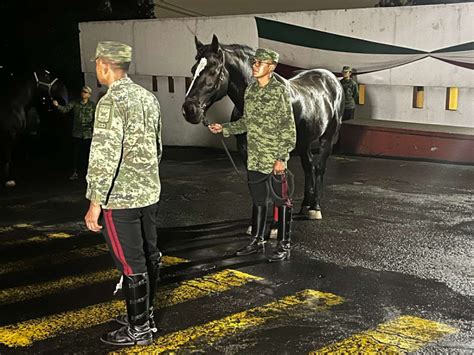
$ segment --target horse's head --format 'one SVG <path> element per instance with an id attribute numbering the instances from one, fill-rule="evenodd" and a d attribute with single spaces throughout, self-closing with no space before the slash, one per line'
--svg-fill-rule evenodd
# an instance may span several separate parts
<path id="1" fill-rule="evenodd" d="M 182 107 L 182 112 L 185 119 L 190 123 L 197 124 L 201 122 L 205 123 L 205 114 L 208 108 L 215 102 L 223 98 L 227 93 L 229 81 L 229 73 L 226 67 L 226 55 L 224 50 L 219 44 L 218 38 L 214 35 L 211 44 L 205 45 L 195 37 L 195 41 L 197 52 L 196 59 L 197 61 L 191 70 L 193 75 L 193 79 L 186 95 L 185 101 Z"/>
<path id="2" fill-rule="evenodd" d="M 64 84 L 58 78 L 53 76 L 49 71 L 45 70 L 40 71 L 35 71 L 33 75 L 36 82 L 36 87 L 38 95 L 42 100 L 44 102 L 53 100 L 53 99 L 58 101 L 62 104 L 68 103 L 68 95 L 67 90 Z"/>

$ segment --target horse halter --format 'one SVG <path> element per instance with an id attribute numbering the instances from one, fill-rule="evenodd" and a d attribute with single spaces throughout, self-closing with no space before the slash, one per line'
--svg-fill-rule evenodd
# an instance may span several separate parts
<path id="1" fill-rule="evenodd" d="M 219 80 L 222 81 L 224 80 L 224 76 L 225 60 L 225 54 L 223 49 L 221 49 L 222 55 L 222 64 L 221 69 L 219 75 Z"/>
<path id="2" fill-rule="evenodd" d="M 190 97 L 188 97 L 188 95 L 192 88 L 195 81 L 201 72 L 205 67 L 207 60 L 201 68 L 201 63 L 199 64 L 192 82 L 191 83 L 189 88 L 188 91 L 185 96 L 186 100 L 191 102 L 196 105 L 196 107 L 200 110 L 204 112 L 206 110 L 207 106 L 207 105 L 194 98 Z M 225 55 L 224 50 L 221 49 L 222 55 L 222 65 L 219 74 L 219 80 L 220 82 L 224 81 L 225 77 L 224 75 L 225 61 Z M 209 121 L 204 117 L 201 122 L 202 122 L 205 127 L 209 126 Z M 217 89 L 217 85 L 216 83 L 216 87 Z"/>
<path id="3" fill-rule="evenodd" d="M 36 83 L 37 88 L 40 88 L 40 86 L 43 86 L 47 88 L 48 92 L 48 95 L 51 99 L 51 90 L 54 85 L 58 80 L 58 78 L 56 78 L 49 83 L 43 82 L 39 80 L 37 75 L 36 72 L 33 73 L 36 81 Z M 47 72 L 48 74 L 50 73 L 48 72 Z"/>

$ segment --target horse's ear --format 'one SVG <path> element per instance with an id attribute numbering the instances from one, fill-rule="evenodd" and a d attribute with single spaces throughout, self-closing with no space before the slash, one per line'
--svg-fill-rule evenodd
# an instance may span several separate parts
<path id="1" fill-rule="evenodd" d="M 219 42 L 217 36 L 214 34 L 212 39 L 211 48 L 213 52 L 217 53 L 219 49 Z"/>
<path id="2" fill-rule="evenodd" d="M 198 36 L 194 36 L 195 46 L 196 46 L 196 50 L 199 51 L 201 47 L 205 46 L 204 45 L 197 37 Z"/>

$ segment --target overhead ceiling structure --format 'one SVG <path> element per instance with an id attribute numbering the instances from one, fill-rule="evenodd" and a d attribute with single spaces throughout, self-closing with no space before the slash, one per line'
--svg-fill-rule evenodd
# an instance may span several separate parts
<path id="1" fill-rule="evenodd" d="M 235 15 L 243 14 L 285 12 L 300 11 L 325 10 L 332 9 L 359 8 L 375 7 L 379 0 L 279 0 L 182 0 L 155 0 L 155 17 L 160 18 L 193 17 L 208 16 Z"/>

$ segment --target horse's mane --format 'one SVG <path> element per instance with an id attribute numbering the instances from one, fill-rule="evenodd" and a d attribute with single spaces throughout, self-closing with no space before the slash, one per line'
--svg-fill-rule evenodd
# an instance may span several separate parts
<path id="1" fill-rule="evenodd" d="M 255 50 L 248 46 L 239 44 L 221 44 L 221 48 L 228 52 L 232 52 L 233 53 L 241 59 L 246 60 L 250 57 L 255 53 Z"/>
<path id="2" fill-rule="evenodd" d="M 233 58 L 233 62 L 234 68 L 242 73 L 242 75 L 246 78 L 245 81 L 248 82 L 253 81 L 251 73 L 250 58 L 255 54 L 255 50 L 248 46 L 245 45 L 235 44 L 224 45 L 226 44 L 220 46 L 225 52 L 230 53 Z"/>
<path id="3" fill-rule="evenodd" d="M 251 56 L 254 54 L 255 50 L 248 46 L 239 44 L 220 44 L 220 49 L 221 47 L 224 51 L 232 53 L 240 59 L 242 60 L 246 60 Z M 198 59 L 204 56 L 207 51 L 210 48 L 210 44 L 206 44 L 201 47 L 198 51 L 197 56 L 196 54 L 196 59 Z"/>

